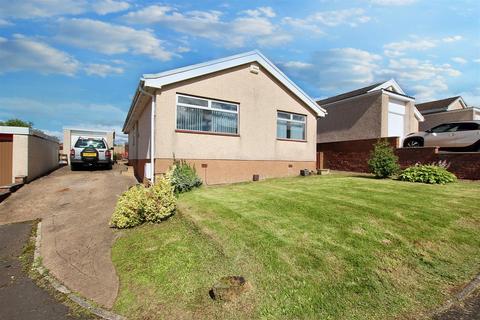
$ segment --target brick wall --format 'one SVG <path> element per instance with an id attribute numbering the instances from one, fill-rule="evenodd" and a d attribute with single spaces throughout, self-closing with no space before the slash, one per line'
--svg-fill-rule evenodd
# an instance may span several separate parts
<path id="1" fill-rule="evenodd" d="M 401 169 L 419 163 L 425 164 L 436 163 L 440 161 L 446 161 L 449 165 L 448 170 L 454 173 L 458 178 L 465 179 L 480 180 L 480 153 L 475 153 L 471 152 L 465 153 L 449 153 L 439 152 L 438 148 L 434 147 L 426 147 L 422 148 L 396 148 L 395 153 L 399 158 Z M 368 166 L 367 162 L 374 145 L 378 141 L 375 139 L 370 139 L 366 140 L 360 140 L 317 144 L 317 151 L 323 158 L 323 167 L 334 170 L 361 172 L 368 172 Z M 398 138 L 388 138 L 389 143 L 395 147 L 398 145 Z"/>

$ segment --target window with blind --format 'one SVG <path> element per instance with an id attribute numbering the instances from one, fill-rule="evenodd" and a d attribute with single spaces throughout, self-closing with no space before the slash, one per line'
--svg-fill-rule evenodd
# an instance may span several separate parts
<path id="1" fill-rule="evenodd" d="M 278 111 L 277 114 L 277 139 L 305 140 L 306 116 L 304 115 L 290 113 Z"/>
<path id="2" fill-rule="evenodd" d="M 180 130 L 217 133 L 230 134 L 238 134 L 238 104 L 202 98 L 193 97 L 184 95 L 177 95 L 177 129 Z"/>

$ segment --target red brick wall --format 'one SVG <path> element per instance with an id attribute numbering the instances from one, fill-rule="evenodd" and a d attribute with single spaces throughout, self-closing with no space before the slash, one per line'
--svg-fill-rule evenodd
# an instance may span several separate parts
<path id="1" fill-rule="evenodd" d="M 465 179 L 480 180 L 480 153 L 445 153 L 439 152 L 437 147 L 427 147 L 423 148 L 396 148 L 395 153 L 399 158 L 401 169 L 419 163 L 425 164 L 436 163 L 440 161 L 446 161 L 449 166 L 448 170 L 454 173 L 458 178 Z M 323 153 L 323 163 L 325 168 L 335 170 L 359 172 L 368 172 L 368 165 L 367 163 L 374 145 L 377 141 L 375 138 L 368 140 L 363 140 L 347 141 L 331 143 L 321 143 L 317 144 L 317 152 Z M 398 142 L 398 138 L 388 138 L 391 145 L 396 146 Z"/>
<path id="2" fill-rule="evenodd" d="M 359 140 L 323 143 L 317 143 L 317 152 L 323 153 L 323 166 L 328 169 L 344 171 L 363 172 L 368 172 L 368 166 L 367 162 L 374 145 L 379 140 L 375 139 L 367 139 L 363 140 Z M 398 147 L 398 140 L 397 136 L 392 138 L 386 138 L 392 147 Z"/>

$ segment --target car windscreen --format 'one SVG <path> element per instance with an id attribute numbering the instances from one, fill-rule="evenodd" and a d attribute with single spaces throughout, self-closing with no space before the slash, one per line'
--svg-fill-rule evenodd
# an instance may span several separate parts
<path id="1" fill-rule="evenodd" d="M 79 138 L 76 143 L 75 146 L 75 148 L 80 148 L 93 147 L 99 149 L 104 149 L 106 148 L 105 143 L 102 139 L 83 138 Z"/>

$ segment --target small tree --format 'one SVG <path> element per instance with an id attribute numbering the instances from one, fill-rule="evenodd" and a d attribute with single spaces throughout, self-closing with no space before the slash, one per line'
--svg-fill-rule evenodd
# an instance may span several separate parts
<path id="1" fill-rule="evenodd" d="M 370 172 L 374 174 L 376 178 L 387 178 L 399 172 L 400 168 L 398 162 L 398 157 L 394 154 L 393 149 L 390 145 L 387 140 L 378 140 L 374 146 L 374 150 L 371 152 L 370 157 L 368 164 Z"/>
<path id="2" fill-rule="evenodd" d="M 0 121 L 0 126 L 8 126 L 23 127 L 33 128 L 33 123 L 31 122 L 24 121 L 20 119 L 16 118 L 15 118 L 4 121 Z"/>

